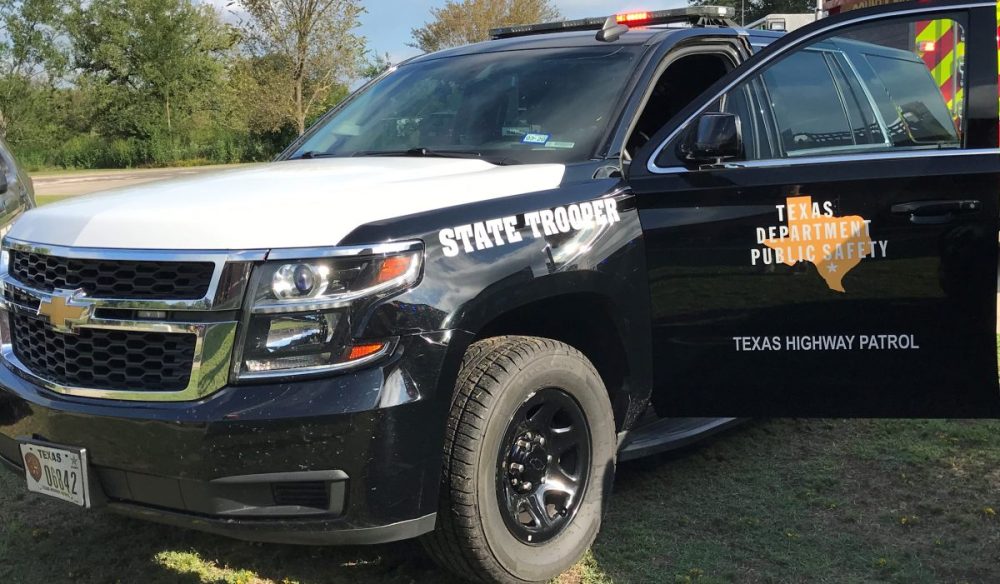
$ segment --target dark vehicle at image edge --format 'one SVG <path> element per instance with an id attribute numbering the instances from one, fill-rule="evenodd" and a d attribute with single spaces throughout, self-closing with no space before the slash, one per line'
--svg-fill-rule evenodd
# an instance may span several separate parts
<path id="1" fill-rule="evenodd" d="M 596 538 L 618 461 L 661 452 L 754 416 L 995 417 L 998 413 L 996 338 L 998 112 L 995 4 L 975 1 L 932 1 L 865 9 L 821 21 L 786 36 L 734 28 L 720 8 L 679 9 L 611 19 L 498 29 L 493 41 L 418 57 L 388 71 L 335 109 L 272 164 L 135 187 L 22 213 L 4 237 L 0 457 L 32 490 L 84 506 L 253 541 L 310 544 L 371 544 L 418 537 L 441 565 L 472 581 L 544 582 L 574 564 Z M 916 25 L 949 20 L 966 46 L 958 92 L 945 99 L 912 40 Z"/>

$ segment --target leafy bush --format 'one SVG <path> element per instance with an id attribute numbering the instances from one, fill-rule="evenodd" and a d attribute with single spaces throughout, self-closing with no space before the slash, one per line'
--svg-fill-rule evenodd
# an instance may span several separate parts
<path id="1" fill-rule="evenodd" d="M 149 139 L 129 138 L 106 139 L 92 134 L 76 135 L 58 144 L 11 145 L 21 164 L 29 171 L 57 168 L 72 169 L 129 168 L 176 166 L 187 166 L 267 161 L 280 152 L 291 138 L 282 134 L 263 136 L 230 132 L 221 132 L 196 141 L 157 135 Z"/>

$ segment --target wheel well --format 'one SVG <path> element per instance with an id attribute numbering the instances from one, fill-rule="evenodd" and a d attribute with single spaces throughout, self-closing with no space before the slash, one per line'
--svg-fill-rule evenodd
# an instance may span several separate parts
<path id="1" fill-rule="evenodd" d="M 629 399 L 626 385 L 629 378 L 629 366 L 621 336 L 611 317 L 613 309 L 608 300 L 595 294 L 580 293 L 560 296 L 537 301 L 501 314 L 482 327 L 476 335 L 476 340 L 505 335 L 518 335 L 544 337 L 565 343 L 579 350 L 593 363 L 607 388 L 619 431 L 627 414 Z"/>

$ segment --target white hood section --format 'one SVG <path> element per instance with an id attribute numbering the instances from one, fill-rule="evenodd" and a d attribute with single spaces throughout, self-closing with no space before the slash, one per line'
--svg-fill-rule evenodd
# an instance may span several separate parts
<path id="1" fill-rule="evenodd" d="M 557 164 L 496 166 L 480 160 L 429 158 L 393 158 L 371 157 L 288 161 L 139 185 L 73 199 L 27 212 L 14 224 L 9 237 L 35 243 L 75 247 L 182 250 L 233 250 L 333 246 L 362 224 L 426 211 L 553 188 L 560 184 L 566 167 Z"/>

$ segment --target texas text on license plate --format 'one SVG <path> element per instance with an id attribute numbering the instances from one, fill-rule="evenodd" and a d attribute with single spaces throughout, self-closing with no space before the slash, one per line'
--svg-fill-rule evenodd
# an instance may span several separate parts
<path id="1" fill-rule="evenodd" d="M 25 470 L 28 490 L 46 495 L 84 507 L 90 507 L 88 484 L 86 450 L 40 444 L 35 442 L 21 442 L 20 448 Z"/>

